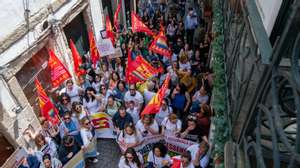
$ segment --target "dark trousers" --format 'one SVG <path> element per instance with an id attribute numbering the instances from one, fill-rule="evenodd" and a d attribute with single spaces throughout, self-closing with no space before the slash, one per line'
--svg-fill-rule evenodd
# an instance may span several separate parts
<path id="1" fill-rule="evenodd" d="M 195 29 L 187 29 L 186 32 L 187 38 L 187 42 L 191 48 L 193 45 L 193 37 Z"/>

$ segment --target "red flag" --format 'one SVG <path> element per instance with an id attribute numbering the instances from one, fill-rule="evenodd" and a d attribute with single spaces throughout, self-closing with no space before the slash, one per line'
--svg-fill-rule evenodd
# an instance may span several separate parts
<path id="1" fill-rule="evenodd" d="M 162 101 L 166 94 L 166 92 L 168 88 L 170 80 L 170 75 L 168 74 L 162 86 L 156 94 L 155 94 L 147 105 L 144 109 L 141 115 L 150 114 L 154 114 L 158 113 L 161 105 Z"/>
<path id="2" fill-rule="evenodd" d="M 90 52 L 90 56 L 92 63 L 94 66 L 95 68 L 96 66 L 96 64 L 99 59 L 100 59 L 100 55 L 98 51 L 96 46 L 96 42 L 94 38 L 94 35 L 92 29 L 90 29 L 88 33 L 89 39 Z"/>
<path id="3" fill-rule="evenodd" d="M 129 52 L 128 55 L 128 62 L 126 70 L 126 81 L 131 84 L 132 83 L 140 82 L 145 81 L 155 75 L 159 73 L 157 69 L 156 69 L 141 56 L 140 55 L 136 57 L 137 58 L 133 61 L 131 57 L 131 52 Z"/>
<path id="4" fill-rule="evenodd" d="M 180 168 L 181 166 L 181 160 L 177 158 L 172 158 L 173 162 L 172 166 L 170 167 L 173 168 Z"/>
<path id="5" fill-rule="evenodd" d="M 85 74 L 85 70 L 81 69 L 80 67 L 82 64 L 82 60 L 80 54 L 79 54 L 75 45 L 72 40 L 71 38 L 70 40 L 70 46 L 73 58 L 74 64 L 74 70 L 77 76 L 79 76 Z"/>
<path id="6" fill-rule="evenodd" d="M 54 105 L 53 104 L 50 100 L 46 93 L 42 87 L 39 81 L 36 78 L 35 83 L 35 85 L 37 90 L 39 102 L 39 106 L 41 111 L 41 115 L 44 117 L 53 124 L 55 125 L 59 123 L 58 112 Z"/>
<path id="7" fill-rule="evenodd" d="M 131 15 L 132 32 L 134 33 L 137 32 L 143 32 L 149 35 L 150 36 L 154 35 L 154 34 L 141 20 L 133 11 L 131 14 Z"/>
<path id="8" fill-rule="evenodd" d="M 108 15 L 107 17 L 106 15 L 106 36 L 111 39 L 113 46 L 115 42 L 115 39 L 112 26 L 111 22 Z"/>
<path id="9" fill-rule="evenodd" d="M 171 49 L 169 48 L 167 44 L 167 40 L 166 36 L 165 36 L 163 31 L 160 31 L 160 32 L 154 39 L 150 45 L 149 50 L 153 51 L 155 53 L 165 56 L 169 58 L 171 57 L 172 53 Z"/>
<path id="10" fill-rule="evenodd" d="M 71 78 L 71 76 L 67 69 L 64 66 L 57 57 L 54 52 L 50 49 L 49 52 L 49 58 L 48 65 L 50 69 L 51 73 L 51 77 L 52 85 L 54 88 L 57 87 L 67 79 Z"/>
<path id="11" fill-rule="evenodd" d="M 126 78 L 126 82 L 130 84 L 134 84 L 135 83 L 143 81 L 132 74 L 134 73 L 132 73 L 137 66 L 138 66 L 136 62 L 132 60 L 131 52 L 132 51 L 128 50 L 128 57 L 127 61 L 126 74 L 125 73 Z"/>
<path id="12" fill-rule="evenodd" d="M 118 16 L 121 8 L 122 0 L 120 0 L 120 1 L 117 7 L 116 11 L 114 15 L 114 26 L 116 30 L 119 30 L 119 25 Z"/>

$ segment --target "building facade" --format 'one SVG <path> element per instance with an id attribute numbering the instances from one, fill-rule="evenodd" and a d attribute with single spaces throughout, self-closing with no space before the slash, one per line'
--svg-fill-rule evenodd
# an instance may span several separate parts
<path id="1" fill-rule="evenodd" d="M 2 25 L 0 29 L 0 108 L 1 115 L 0 120 L 0 165 L 20 146 L 30 147 L 31 143 L 24 131 L 29 128 L 37 131 L 41 128 L 38 119 L 39 111 L 37 95 L 34 83 L 34 79 L 39 79 L 43 87 L 47 93 L 51 89 L 50 74 L 47 63 L 49 57 L 47 49 L 53 49 L 60 60 L 66 66 L 70 73 L 74 76 L 72 56 L 69 47 L 69 40 L 72 39 L 81 55 L 87 54 L 89 50 L 88 33 L 89 29 L 93 31 L 98 41 L 101 37 L 100 32 L 105 28 L 102 2 L 105 0 L 44 0 L 42 1 L 28 0 L 23 1 L 2 1 L 0 7 L 0 22 Z"/>

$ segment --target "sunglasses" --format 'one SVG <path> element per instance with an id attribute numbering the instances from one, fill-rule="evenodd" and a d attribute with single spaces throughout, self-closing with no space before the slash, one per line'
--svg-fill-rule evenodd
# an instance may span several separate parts
<path id="1" fill-rule="evenodd" d="M 64 117 L 65 120 L 70 120 L 70 117 Z"/>
<path id="2" fill-rule="evenodd" d="M 61 99 L 64 101 L 68 101 L 68 99 L 66 98 Z"/>
<path id="3" fill-rule="evenodd" d="M 197 117 L 195 116 L 188 116 L 188 118 L 187 116 L 188 120 L 197 120 Z"/>

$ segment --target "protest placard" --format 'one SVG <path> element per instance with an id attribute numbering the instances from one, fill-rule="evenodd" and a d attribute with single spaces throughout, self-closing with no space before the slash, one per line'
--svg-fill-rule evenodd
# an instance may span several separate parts
<path id="1" fill-rule="evenodd" d="M 64 165 L 64 168 L 84 168 L 85 166 L 85 162 L 83 154 L 83 152 L 81 149 L 72 159 L 67 162 L 68 163 Z"/>
<path id="2" fill-rule="evenodd" d="M 120 48 L 119 47 L 115 49 L 115 53 L 111 55 L 109 55 L 109 58 L 112 59 L 122 57 L 122 52 Z"/>
<path id="3" fill-rule="evenodd" d="M 115 48 L 114 48 L 110 39 L 100 39 L 97 43 L 97 47 L 99 52 L 101 56 L 101 57 L 115 54 Z"/>

